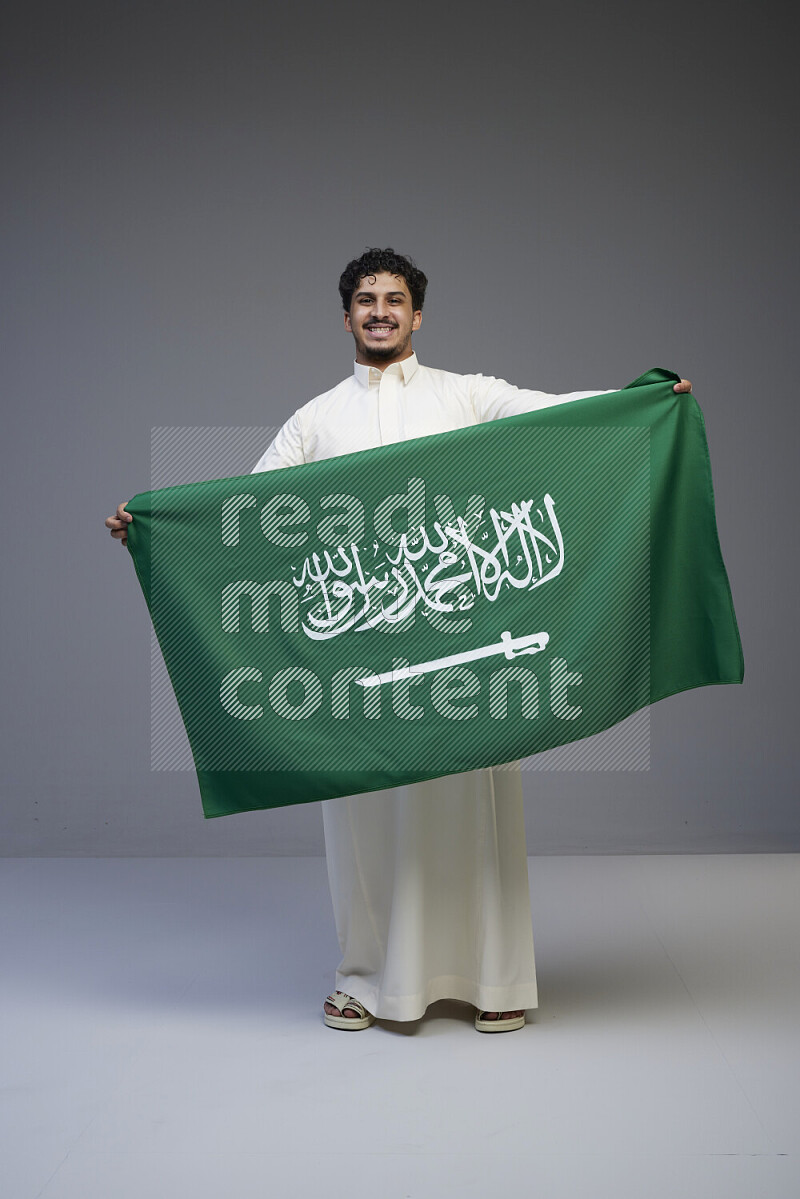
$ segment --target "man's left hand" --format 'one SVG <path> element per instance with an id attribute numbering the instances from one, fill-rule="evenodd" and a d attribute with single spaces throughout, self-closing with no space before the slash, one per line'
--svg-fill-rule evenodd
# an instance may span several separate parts
<path id="1" fill-rule="evenodd" d="M 676 383 L 673 388 L 674 392 L 679 393 L 687 393 L 692 391 L 692 385 L 690 381 L 685 379 L 681 379 L 680 382 Z"/>

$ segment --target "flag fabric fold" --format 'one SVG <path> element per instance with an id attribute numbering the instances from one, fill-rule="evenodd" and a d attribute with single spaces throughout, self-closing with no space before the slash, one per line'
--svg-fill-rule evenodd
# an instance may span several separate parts
<path id="1" fill-rule="evenodd" d="M 206 818 L 375 790 L 515 760 L 593 735 L 665 696 L 704 685 L 742 682 L 743 660 L 731 595 L 717 535 L 709 458 L 702 415 L 693 396 L 672 391 L 678 376 L 657 367 L 622 390 L 483 424 L 294 467 L 141 493 L 129 502 L 128 543 L 190 741 Z"/>

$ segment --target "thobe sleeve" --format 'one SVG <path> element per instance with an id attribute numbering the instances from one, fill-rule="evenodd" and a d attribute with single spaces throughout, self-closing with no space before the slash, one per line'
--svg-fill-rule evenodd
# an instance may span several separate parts
<path id="1" fill-rule="evenodd" d="M 306 459 L 304 454 L 302 432 L 298 412 L 295 412 L 291 418 L 283 425 L 276 436 L 256 464 L 250 473 L 257 473 L 305 463 Z"/>
<path id="2" fill-rule="evenodd" d="M 524 413 L 596 395 L 609 394 L 615 389 L 580 391 L 556 394 L 520 388 L 505 381 L 491 376 L 475 375 L 470 378 L 470 394 L 477 421 L 479 423 Z"/>

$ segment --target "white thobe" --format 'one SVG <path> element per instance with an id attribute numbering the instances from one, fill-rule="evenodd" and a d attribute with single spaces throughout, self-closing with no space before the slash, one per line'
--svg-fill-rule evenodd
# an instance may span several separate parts
<path id="1" fill-rule="evenodd" d="M 343 956 L 336 973 L 335 987 L 356 998 L 377 1017 L 401 1021 L 418 1020 L 430 1003 L 443 998 L 462 1000 L 480 1009 L 501 1011 L 538 1007 L 528 877 L 521 779 L 518 762 L 505 767 L 476 770 L 386 790 L 322 802 L 328 872 L 337 933 Z M 298 409 L 280 430 L 252 473 L 304 463 L 467 426 L 602 393 L 596 390 L 557 395 L 521 389 L 495 377 L 457 374 L 425 367 L 413 355 L 382 370 L 355 363 L 353 375 Z"/>

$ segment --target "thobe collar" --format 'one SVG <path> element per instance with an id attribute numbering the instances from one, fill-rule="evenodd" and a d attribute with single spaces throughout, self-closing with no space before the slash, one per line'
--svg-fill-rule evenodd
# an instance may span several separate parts
<path id="1" fill-rule="evenodd" d="M 419 364 L 415 352 L 408 357 L 387 367 L 382 371 L 377 368 L 354 362 L 354 377 L 364 387 L 379 385 L 383 375 L 391 373 L 400 375 L 404 383 L 408 383 L 418 368 Z"/>

